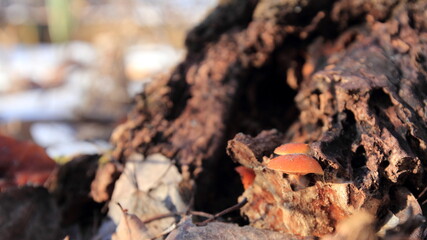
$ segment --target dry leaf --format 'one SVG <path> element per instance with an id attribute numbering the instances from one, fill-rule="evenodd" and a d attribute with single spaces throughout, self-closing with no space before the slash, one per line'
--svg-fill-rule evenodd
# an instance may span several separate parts
<path id="1" fill-rule="evenodd" d="M 2 179 L 0 179 L 0 190 L 13 186 L 21 186 L 29 183 L 38 185 L 42 185 L 48 178 L 57 164 L 45 153 L 44 149 L 34 143 L 21 141 L 16 140 L 12 138 L 0 135 L 0 169 L 2 173 Z"/>
<path id="2" fill-rule="evenodd" d="M 149 155 L 145 160 L 134 157 L 127 161 L 124 171 L 118 180 L 117 180 L 109 208 L 109 215 L 117 225 L 122 217 L 122 212 L 116 203 L 120 203 L 130 213 L 134 214 L 143 221 L 149 218 L 173 212 L 181 212 L 186 210 L 186 205 L 183 201 L 179 192 L 179 184 L 182 178 L 175 165 L 167 158 L 159 154 Z M 152 238 L 159 235 L 175 223 L 175 217 L 169 217 L 146 223 L 144 233 Z"/>
<path id="3" fill-rule="evenodd" d="M 148 230 L 144 224 L 136 215 L 132 214 L 128 214 L 126 210 L 121 209 L 122 213 L 122 216 L 119 224 L 115 232 L 112 237 L 112 240 L 136 240 L 149 239 L 150 235 L 147 234 Z"/>

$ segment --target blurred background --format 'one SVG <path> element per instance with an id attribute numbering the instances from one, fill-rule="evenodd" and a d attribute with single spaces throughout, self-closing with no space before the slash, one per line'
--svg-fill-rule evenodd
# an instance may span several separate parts
<path id="1" fill-rule="evenodd" d="M 48 154 L 55 159 L 79 153 L 95 153 L 110 148 L 108 141 L 110 135 L 115 126 L 125 119 L 126 115 L 132 104 L 132 97 L 143 89 L 144 85 L 151 81 L 153 76 L 167 72 L 183 58 L 186 52 L 183 46 L 186 33 L 204 17 L 215 5 L 217 0 L 67 0 L 0 0 L 0 133 L 23 140 L 32 140 L 46 149 Z"/>

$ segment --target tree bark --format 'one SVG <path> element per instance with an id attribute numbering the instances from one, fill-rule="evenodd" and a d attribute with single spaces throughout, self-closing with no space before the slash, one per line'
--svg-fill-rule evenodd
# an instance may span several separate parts
<path id="1" fill-rule="evenodd" d="M 175 159 L 183 171 L 189 170 L 190 176 L 198 178 L 198 200 L 208 205 L 226 192 L 230 193 L 227 202 L 238 194 L 236 175 L 232 173 L 233 164 L 225 155 L 226 142 L 237 133 L 256 134 L 263 130 L 276 128 L 278 132 L 264 132 L 257 139 L 238 134 L 230 143 L 227 150 L 230 156 L 241 164 L 254 169 L 257 174 L 253 188 L 247 189 L 244 194 L 252 202 L 242 210 L 252 225 L 300 235 L 322 235 L 333 232 L 338 222 L 361 209 L 368 210 L 379 218 L 389 211 L 396 215 L 408 206 L 408 202 L 397 206 L 403 191 L 406 197 L 417 197 L 420 203 L 425 199 L 420 192 L 425 188 L 427 156 L 427 26 L 426 1 L 368 0 L 351 1 L 343 0 L 314 1 L 292 0 L 262 1 L 231 0 L 222 2 L 202 23 L 189 33 L 187 40 L 188 56 L 171 74 L 155 81 L 136 98 L 136 104 L 127 121 L 116 129 L 111 141 L 116 145 L 114 157 L 123 162 L 133 152 L 147 154 L 158 152 Z M 321 216 L 322 223 L 307 217 L 296 231 L 288 224 L 276 224 L 280 220 L 254 217 L 275 214 L 266 210 L 278 204 L 288 203 L 300 193 L 291 190 L 283 196 L 280 189 L 273 190 L 265 184 L 274 181 L 285 184 L 289 180 L 278 174 L 264 171 L 264 157 L 270 157 L 273 148 L 283 142 L 309 142 L 315 158 L 319 160 L 325 172 L 323 183 L 319 177 L 311 177 L 316 182 L 305 191 L 326 196 L 318 204 L 322 207 L 339 207 L 335 215 L 326 213 L 332 209 L 313 210 L 303 208 L 315 200 L 302 197 L 296 207 Z M 325 191 L 339 192 L 338 182 L 345 182 L 347 191 L 346 199 L 355 202 L 334 204 L 345 198 L 328 196 Z M 267 194 L 272 195 L 271 200 L 261 205 L 255 203 Z M 350 205 L 355 211 L 345 209 Z M 285 211 L 282 206 L 277 211 Z"/>

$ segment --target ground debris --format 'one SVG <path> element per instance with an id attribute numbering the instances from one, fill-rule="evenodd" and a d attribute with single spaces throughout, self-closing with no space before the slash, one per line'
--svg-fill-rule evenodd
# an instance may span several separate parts
<path id="1" fill-rule="evenodd" d="M 0 193 L 0 235 L 2 239 L 38 240 L 53 240 L 60 239 L 60 227 L 58 219 L 60 219 L 60 213 L 52 197 L 45 188 L 26 186 L 19 188 L 10 188 Z"/>
<path id="2" fill-rule="evenodd" d="M 180 223 L 178 228 L 169 234 L 166 240 L 198 240 L 207 239 L 218 240 L 222 239 L 227 240 L 242 239 L 253 240 L 257 239 L 284 240 L 294 240 L 298 239 L 305 240 L 310 240 L 315 238 L 294 237 L 292 235 L 280 233 L 272 231 L 259 229 L 252 227 L 248 226 L 240 227 L 238 225 L 234 224 L 218 222 L 212 222 L 204 226 L 197 226 L 192 223 L 191 218 L 187 217 Z"/>

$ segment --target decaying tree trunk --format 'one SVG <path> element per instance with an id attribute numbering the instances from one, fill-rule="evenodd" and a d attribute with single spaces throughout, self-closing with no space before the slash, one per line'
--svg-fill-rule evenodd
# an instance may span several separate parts
<path id="1" fill-rule="evenodd" d="M 379 228 L 392 214 L 402 223 L 423 212 L 414 197 L 421 203 L 425 198 L 421 192 L 425 187 L 427 158 L 427 1 L 368 0 L 364 1 L 252 0 L 230 0 L 220 4 L 199 26 L 189 33 L 187 41 L 188 54 L 186 58 L 171 74 L 153 82 L 136 100 L 136 104 L 127 121 L 116 129 L 112 139 L 116 146 L 114 156 L 122 161 L 135 152 L 146 154 L 158 152 L 176 160 L 182 171 L 198 179 L 196 200 L 201 208 L 233 201 L 241 190 L 236 183 L 237 175 L 232 171 L 233 163 L 225 154 L 227 140 L 234 138 L 229 144 L 227 150 L 231 158 L 256 171 L 255 183 L 243 193 L 250 201 L 242 210 L 253 226 L 306 236 L 322 236 L 333 232 L 339 222 L 363 209 L 377 216 Z M 285 142 L 307 142 L 324 169 L 325 177 L 311 176 L 311 185 L 300 191 L 293 191 L 287 178 L 281 174 L 265 169 L 263 157 L 270 157 L 275 146 Z M 278 131 L 263 132 L 255 138 L 237 132 L 254 135 L 273 127 Z M 410 234 L 414 227 L 405 230 Z"/>

